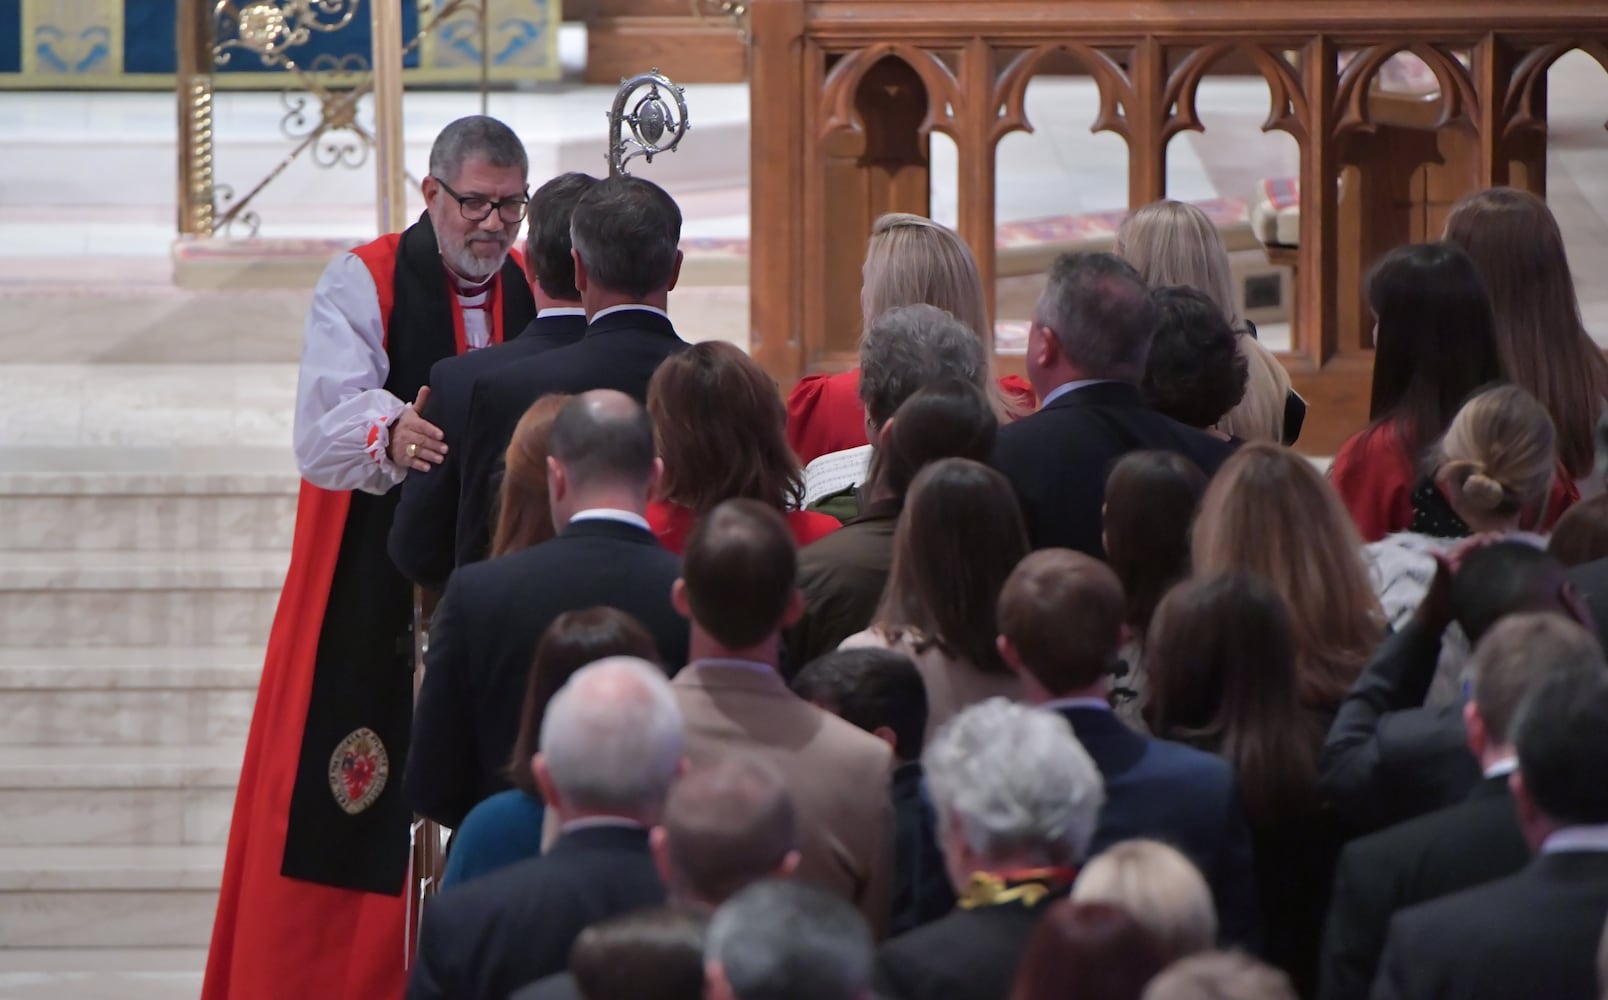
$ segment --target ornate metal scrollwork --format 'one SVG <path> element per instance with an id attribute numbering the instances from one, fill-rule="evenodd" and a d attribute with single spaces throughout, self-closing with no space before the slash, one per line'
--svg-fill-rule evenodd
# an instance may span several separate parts
<path id="1" fill-rule="evenodd" d="M 251 52 L 268 67 L 285 63 L 287 50 L 308 42 L 314 32 L 328 33 L 340 30 L 352 21 L 359 7 L 359 0 L 249 0 L 243 4 L 235 0 L 217 0 L 213 10 L 218 27 L 218 40 L 214 47 L 215 62 L 220 66 L 228 65 L 235 50 Z"/>
<path id="2" fill-rule="evenodd" d="M 693 15 L 703 22 L 727 22 L 740 31 L 746 39 L 749 26 L 749 8 L 746 0 L 689 0 Z"/>
<path id="3" fill-rule="evenodd" d="M 607 156 L 612 176 L 627 174 L 626 164 L 640 156 L 650 163 L 655 155 L 674 151 L 690 126 L 683 89 L 655 70 L 622 80 L 611 109 L 607 114 L 610 125 L 610 143 Z M 647 92 L 633 101 L 633 95 L 645 87 Z"/>

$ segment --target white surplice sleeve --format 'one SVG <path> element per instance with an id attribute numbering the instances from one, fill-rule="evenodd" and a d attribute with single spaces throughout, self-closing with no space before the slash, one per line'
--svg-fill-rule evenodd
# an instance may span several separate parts
<path id="1" fill-rule="evenodd" d="M 406 471 L 388 459 L 389 429 L 407 407 L 403 401 L 382 388 L 390 372 L 376 287 L 366 264 L 349 252 L 330 262 L 316 287 L 306 323 L 293 430 L 294 449 L 301 475 L 316 486 L 332 490 L 359 490 L 380 495 L 404 479 Z"/>

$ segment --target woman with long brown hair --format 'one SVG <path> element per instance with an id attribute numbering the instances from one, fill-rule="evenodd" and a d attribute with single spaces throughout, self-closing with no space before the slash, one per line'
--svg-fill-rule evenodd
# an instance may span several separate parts
<path id="1" fill-rule="evenodd" d="M 1509 377 L 1545 405 L 1558 430 L 1562 464 L 1574 481 L 1590 481 L 1583 492 L 1595 494 L 1603 489 L 1596 434 L 1608 396 L 1608 362 L 1584 327 L 1568 258 L 1557 220 L 1543 199 L 1531 193 L 1501 186 L 1471 194 L 1458 203 L 1448 218 L 1445 236 L 1471 258 L 1485 286 L 1494 314 L 1497 347 Z"/>
<path id="2" fill-rule="evenodd" d="M 1270 581 L 1287 602 L 1294 634 L 1299 694 L 1304 708 L 1333 713 L 1384 637 L 1384 619 L 1363 559 L 1358 534 L 1334 490 L 1306 459 L 1276 444 L 1254 443 L 1242 447 L 1222 467 L 1208 487 L 1195 522 L 1192 544 L 1193 572 L 1200 577 L 1235 571 L 1249 572 Z"/>
<path id="3" fill-rule="evenodd" d="M 1015 495 L 1003 475 L 977 461 L 949 457 L 928 465 L 914 479 L 895 533 L 892 568 L 870 628 L 847 638 L 840 647 L 883 646 L 908 654 L 921 672 L 928 696 L 928 734 L 967 706 L 993 696 L 1021 698 L 1021 682 L 999 656 L 995 606 L 1006 579 L 1028 551 L 1027 536 Z"/>
<path id="4" fill-rule="evenodd" d="M 493 795 L 473 807 L 455 833 L 442 885 L 453 885 L 541 853 L 545 808 L 530 765 L 540 742 L 541 725 L 548 703 L 576 672 L 588 664 L 610 656 L 630 656 L 657 663 L 658 651 L 652 635 L 635 618 L 615 608 L 598 607 L 560 614 L 543 634 L 533 658 L 520 718 L 520 727 L 506 772 L 511 788 Z"/>
<path id="5" fill-rule="evenodd" d="M 840 523 L 830 515 L 800 510 L 803 496 L 802 470 L 785 437 L 786 413 L 774 382 L 745 352 L 727 342 L 702 342 L 665 360 L 655 372 L 648 389 L 647 405 L 664 469 L 657 496 L 649 505 L 646 519 L 664 547 L 679 554 L 697 518 L 727 499 L 754 499 L 782 511 L 800 548 L 838 528 Z"/>
<path id="6" fill-rule="evenodd" d="M 505 453 L 505 472 L 499 493 L 496 524 L 490 556 L 497 557 L 531 547 L 553 538 L 557 531 L 553 525 L 547 483 L 548 436 L 557 414 L 572 397 L 564 394 L 554 394 L 537 399 L 519 420 Z"/>
<path id="7" fill-rule="evenodd" d="M 872 228 L 862 272 L 862 332 L 887 309 L 924 303 L 944 310 L 971 329 L 983 344 L 992 347 L 992 327 L 980 273 L 970 248 L 955 231 L 922 216 L 892 212 L 878 218 Z M 864 407 L 859 396 L 859 369 L 834 374 L 804 376 L 787 398 L 788 441 L 805 464 L 822 455 L 867 445 Z M 998 379 L 993 398 L 996 414 L 1002 421 L 1031 411 L 1035 407 L 1032 387 L 1017 375 Z"/>
<path id="8" fill-rule="evenodd" d="M 1169 593 L 1156 612 L 1145 664 L 1149 694 L 1147 713 L 1154 733 L 1216 754 L 1234 766 L 1251 831 L 1258 894 L 1264 919 L 1266 957 L 1288 972 L 1308 997 L 1315 982 L 1319 941 L 1335 863 L 1346 832 L 1320 802 L 1317 784 L 1319 752 L 1333 713 L 1306 705 L 1292 619 L 1278 591 L 1261 577 L 1240 571 L 1189 580 Z"/>

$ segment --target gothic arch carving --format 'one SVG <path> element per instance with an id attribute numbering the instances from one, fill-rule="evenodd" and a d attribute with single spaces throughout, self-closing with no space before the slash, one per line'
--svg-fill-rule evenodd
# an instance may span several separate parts
<path id="1" fill-rule="evenodd" d="M 1408 52 L 1420 58 L 1435 76 L 1440 88 L 1440 113 L 1433 126 L 1435 130 L 1455 122 L 1473 127 L 1478 120 L 1480 104 L 1478 90 L 1467 68 L 1443 46 L 1416 42 L 1412 43 L 1386 43 L 1361 50 L 1340 74 L 1336 94 L 1334 135 L 1339 136 L 1352 131 L 1371 131 L 1375 128 L 1369 108 L 1369 87 L 1386 60 L 1399 53 Z"/>
<path id="2" fill-rule="evenodd" d="M 903 62 L 920 80 L 926 89 L 927 110 L 918 128 L 918 134 L 924 137 L 934 130 L 958 137 L 958 118 L 964 114 L 963 93 L 955 75 L 935 52 L 902 43 L 877 43 L 852 52 L 838 60 L 826 76 L 822 90 L 820 139 L 840 130 L 850 130 L 864 135 L 866 126 L 858 108 L 861 86 L 871 69 L 888 57 Z"/>

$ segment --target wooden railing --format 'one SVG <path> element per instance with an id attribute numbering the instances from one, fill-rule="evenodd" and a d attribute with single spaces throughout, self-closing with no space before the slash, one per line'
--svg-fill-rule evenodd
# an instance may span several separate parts
<path id="1" fill-rule="evenodd" d="M 1270 110 L 1263 128 L 1285 131 L 1299 144 L 1301 215 L 1291 349 L 1282 359 L 1314 406 L 1304 446 L 1328 450 L 1364 420 L 1372 357 L 1369 324 L 1359 304 L 1359 274 L 1393 242 L 1437 238 L 1447 200 L 1483 186 L 1507 184 L 1545 193 L 1546 70 L 1564 53 L 1579 47 L 1608 67 L 1608 8 L 1596 0 L 1171 0 L 754 0 L 751 6 L 752 202 L 751 316 L 754 354 L 784 386 L 804 373 L 852 366 L 859 329 L 859 269 L 871 221 L 885 211 L 929 212 L 928 137 L 933 130 L 951 136 L 958 150 L 958 229 L 977 255 L 988 294 L 995 294 L 995 147 L 1008 133 L 1032 129 L 1023 106 L 1027 85 L 1037 72 L 1085 72 L 1099 87 L 1097 130 L 1121 135 L 1129 145 L 1129 205 L 1138 206 L 1166 196 L 1166 146 L 1177 134 L 1202 127 L 1194 106 L 1201 79 L 1217 66 L 1260 75 L 1269 88 Z M 1432 70 L 1439 88 L 1428 113 L 1397 120 L 1373 92 L 1379 67 L 1399 52 L 1412 52 Z M 1401 185 L 1410 183 L 1423 203 L 1403 212 Z M 1394 141 L 1392 129 L 1415 129 L 1429 144 Z"/>

